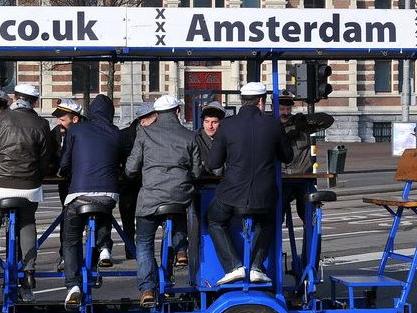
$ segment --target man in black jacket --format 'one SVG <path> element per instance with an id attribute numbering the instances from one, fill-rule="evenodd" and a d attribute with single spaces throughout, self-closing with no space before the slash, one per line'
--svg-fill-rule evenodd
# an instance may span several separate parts
<path id="1" fill-rule="evenodd" d="M 58 174 L 59 165 L 61 158 L 63 144 L 66 132 L 71 125 L 79 123 L 82 118 L 81 113 L 82 107 L 72 99 L 60 98 L 57 102 L 57 109 L 51 114 L 57 118 L 57 125 L 51 130 L 52 150 L 52 160 L 51 165 L 53 174 Z M 66 179 L 59 182 L 58 187 L 59 196 L 63 210 L 66 196 L 68 195 L 69 181 L 70 180 Z M 57 267 L 57 271 L 64 271 L 64 263 L 62 243 L 63 241 L 63 220 L 60 225 L 60 242 L 59 257 Z"/>
<path id="2" fill-rule="evenodd" d="M 24 274 L 24 278 L 21 282 L 20 295 L 23 301 L 30 301 L 34 299 L 32 290 L 35 286 L 34 273 L 37 253 L 36 242 L 37 238 L 35 220 L 35 214 L 39 202 L 43 201 L 42 180 L 46 173 L 48 168 L 50 142 L 49 137 L 49 123 L 38 115 L 33 109 L 39 97 L 39 92 L 36 87 L 24 84 L 15 86 L 15 102 L 11 105 L 10 110 L 4 110 L 0 115 L 0 197 L 4 198 L 11 197 L 21 197 L 26 198 L 31 202 L 31 206 L 19 209 L 18 227 Z"/>
<path id="3" fill-rule="evenodd" d="M 310 136 L 311 134 L 328 128 L 334 123 L 334 118 L 328 114 L 322 112 L 306 115 L 302 113 L 292 114 L 292 109 L 294 105 L 293 96 L 284 90 L 283 91 L 279 101 L 280 119 L 288 136 L 293 151 L 294 157 L 291 163 L 285 165 L 281 168 L 284 174 L 308 174 L 313 172 L 313 161 L 311 155 L 311 143 Z M 304 198 L 307 192 L 307 186 L 305 182 L 287 181 L 283 181 L 283 218 L 285 214 L 291 214 L 291 202 L 295 200 L 297 213 L 304 224 L 305 218 L 305 203 Z M 305 243 L 303 240 L 303 249 L 302 258 L 303 268 L 306 262 Z M 320 252 L 318 252 L 317 265 L 319 261 Z"/>
<path id="4" fill-rule="evenodd" d="M 120 187 L 119 209 L 123 227 L 123 230 L 129 240 L 134 244 L 135 234 L 135 214 L 138 194 L 141 186 L 142 176 L 128 179 L 127 177 L 123 177 Z M 145 127 L 150 125 L 157 120 L 157 113 L 154 112 L 153 104 L 145 103 L 139 107 L 137 114 L 137 118 L 127 127 L 121 130 L 122 141 L 123 149 L 125 153 L 122 157 L 122 164 L 124 169 L 127 158 L 134 145 L 138 127 Z M 135 255 L 131 253 L 125 244 L 125 251 L 126 259 L 135 259 Z"/>
<path id="5" fill-rule="evenodd" d="M 287 139 L 282 130 L 280 122 L 263 114 L 266 98 L 266 87 L 262 83 L 252 82 L 242 87 L 241 92 L 242 107 L 237 115 L 224 120 L 217 134 L 209 155 L 208 167 L 212 169 L 219 168 L 226 162 L 226 171 L 223 181 L 217 186 L 215 200 L 208 213 L 209 232 L 211 236 L 219 258 L 226 275 L 216 283 L 224 284 L 245 278 L 245 271 L 232 243 L 228 230 L 231 218 L 238 212 L 258 211 L 255 220 L 255 227 L 253 259 L 251 261 L 250 282 L 269 282 L 270 280 L 264 272 L 262 264 L 267 254 L 269 240 L 264 239 L 273 237 L 273 226 L 271 217 L 277 204 L 276 171 L 275 165 L 278 160 L 288 163 L 292 160 L 293 154 Z"/>
<path id="6" fill-rule="evenodd" d="M 107 96 L 98 95 L 90 104 L 88 117 L 89 121 L 73 125 L 67 130 L 61 162 L 61 171 L 64 176 L 72 176 L 68 194 L 65 201 L 66 208 L 64 212 L 64 235 L 63 248 L 65 264 L 65 284 L 68 289 L 68 293 L 65 302 L 66 308 L 75 308 L 79 306 L 81 301 L 81 292 L 80 288 L 82 281 L 80 273 L 82 262 L 82 234 L 85 224 L 85 218 L 76 214 L 76 208 L 87 198 L 106 207 L 114 207 L 118 199 L 118 183 L 121 147 L 121 138 L 119 129 L 113 124 L 114 108 L 112 101 Z M 97 229 L 97 238 L 102 238 L 103 242 L 111 243 L 111 227 L 110 216 L 97 216 L 97 225 L 109 226 Z M 105 248 L 102 244 L 98 242 L 97 246 Z"/>
<path id="7" fill-rule="evenodd" d="M 218 101 L 213 101 L 208 104 L 202 108 L 201 118 L 203 126 L 197 131 L 196 140 L 200 150 L 201 156 L 202 164 L 204 168 L 202 175 L 222 175 L 223 167 L 219 169 L 212 171 L 207 168 L 207 164 L 209 152 L 212 146 L 214 138 L 220 126 L 221 120 L 225 117 L 226 111 Z"/>

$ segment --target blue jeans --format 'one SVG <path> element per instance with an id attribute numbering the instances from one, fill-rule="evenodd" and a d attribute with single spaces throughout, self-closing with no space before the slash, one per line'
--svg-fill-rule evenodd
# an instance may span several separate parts
<path id="1" fill-rule="evenodd" d="M 155 236 L 158 226 L 162 224 L 164 220 L 164 216 L 150 215 L 151 216 L 140 217 L 136 217 L 136 241 L 137 273 L 137 282 L 139 291 L 156 290 L 158 278 L 157 264 L 155 258 L 155 249 L 154 244 Z M 175 217 L 173 221 L 173 243 L 175 254 L 179 251 L 185 251 L 187 247 L 187 239 L 185 215 L 184 216 L 180 215 Z"/>
<path id="2" fill-rule="evenodd" d="M 230 222 L 235 213 L 235 209 L 233 206 L 227 205 L 216 199 L 210 206 L 208 212 L 208 230 L 213 242 L 218 258 L 224 269 L 225 273 L 229 273 L 238 267 L 242 266 L 242 262 L 237 253 L 233 244 L 229 231 Z M 273 238 L 273 223 L 274 219 L 271 214 L 256 214 L 254 217 L 254 223 L 255 227 L 253 241 L 252 252 L 251 269 L 259 270 L 263 271 L 263 263 L 267 255 L 270 241 L 269 238 Z"/>
<path id="3" fill-rule="evenodd" d="M 75 200 L 66 207 L 64 211 L 64 228 L 63 249 L 63 253 L 65 264 L 64 270 L 65 272 L 65 286 L 69 289 L 75 286 L 81 287 L 82 279 L 80 272 L 83 262 L 83 257 L 82 236 L 88 217 L 86 216 L 81 216 L 76 214 L 76 209 L 80 204 Z M 111 250 L 113 243 L 111 239 L 111 215 L 98 215 L 96 218 L 96 248 L 107 248 Z M 117 203 L 109 197 L 94 197 L 107 206 L 113 206 Z"/>

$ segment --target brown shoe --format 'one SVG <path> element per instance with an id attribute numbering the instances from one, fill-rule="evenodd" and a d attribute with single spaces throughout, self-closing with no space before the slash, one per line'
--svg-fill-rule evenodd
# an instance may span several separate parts
<path id="1" fill-rule="evenodd" d="M 152 290 L 147 290 L 143 292 L 142 292 L 140 296 L 140 305 L 145 308 L 150 308 L 155 306 L 156 305 L 155 292 Z"/>
<path id="2" fill-rule="evenodd" d="M 188 257 L 186 251 L 178 251 L 176 255 L 176 258 L 175 267 L 183 267 L 188 266 Z"/>

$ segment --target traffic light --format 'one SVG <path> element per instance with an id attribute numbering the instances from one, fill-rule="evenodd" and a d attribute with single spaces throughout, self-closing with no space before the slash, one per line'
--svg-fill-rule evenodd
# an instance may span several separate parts
<path id="1" fill-rule="evenodd" d="M 332 87 L 328 82 L 328 77 L 332 74 L 332 70 L 331 67 L 325 64 L 316 64 L 317 72 L 316 71 L 317 76 L 316 85 L 317 83 L 316 90 L 316 101 L 318 101 L 321 99 L 327 99 L 329 94 L 333 91 Z"/>
<path id="2" fill-rule="evenodd" d="M 295 100 L 305 100 L 308 102 L 314 102 L 316 97 L 315 83 L 316 79 L 315 70 L 315 63 L 303 63 L 296 65 L 296 77 L 295 96 Z"/>
<path id="3" fill-rule="evenodd" d="M 296 73 L 295 96 L 295 100 L 303 100 L 309 103 L 316 103 L 322 99 L 326 99 L 332 91 L 332 86 L 328 82 L 328 78 L 332 73 L 331 67 L 326 64 L 322 64 L 315 62 L 307 62 L 307 63 L 296 64 Z"/>

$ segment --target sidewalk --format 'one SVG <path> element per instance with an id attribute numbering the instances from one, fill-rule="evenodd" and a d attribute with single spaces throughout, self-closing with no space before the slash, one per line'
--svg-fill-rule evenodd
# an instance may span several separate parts
<path id="1" fill-rule="evenodd" d="M 341 196 L 375 193 L 380 193 L 401 191 L 404 184 L 403 182 L 396 182 L 393 177 L 395 173 L 399 157 L 392 156 L 391 149 L 391 143 L 339 143 L 318 142 L 318 153 L 319 171 L 327 171 L 327 150 L 332 149 L 338 145 L 344 145 L 347 149 L 347 153 L 344 173 L 338 176 L 338 183 L 336 187 L 331 189 Z M 350 179 L 352 186 L 352 181 L 356 182 L 353 186 L 345 187 L 343 180 Z"/>

